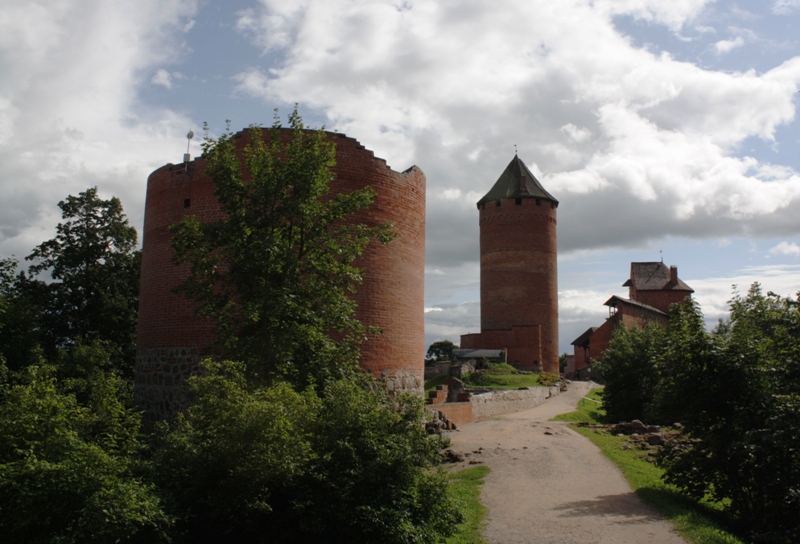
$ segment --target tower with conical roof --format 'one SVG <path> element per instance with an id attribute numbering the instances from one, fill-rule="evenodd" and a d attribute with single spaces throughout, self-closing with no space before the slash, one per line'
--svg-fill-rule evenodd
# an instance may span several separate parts
<path id="1" fill-rule="evenodd" d="M 506 349 L 508 362 L 519 368 L 558 372 L 558 315 L 556 215 L 558 201 L 550 194 L 516 155 L 487 194 L 478 201 L 480 234 L 481 306 L 481 333 L 462 335 L 460 347 L 470 349 Z"/>

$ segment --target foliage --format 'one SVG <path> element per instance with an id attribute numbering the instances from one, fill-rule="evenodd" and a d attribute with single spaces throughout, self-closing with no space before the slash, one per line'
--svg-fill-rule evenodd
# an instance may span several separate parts
<path id="1" fill-rule="evenodd" d="M 794 542 L 800 540 L 800 527 L 796 515 L 800 501 L 800 302 L 770 294 L 764 295 L 756 283 L 745 296 L 733 294 L 730 318 L 710 334 L 706 331 L 703 316 L 696 302 L 690 299 L 672 307 L 668 330 L 618 330 L 599 368 L 606 383 L 604 404 L 611 420 L 640 418 L 652 423 L 681 422 L 691 441 L 665 450 L 660 457 L 669 482 L 697 501 L 708 498 L 722 505 L 752 539 L 761 542 Z"/>
<path id="2" fill-rule="evenodd" d="M 281 132 L 278 116 L 269 132 L 253 126 L 241 161 L 235 149 L 235 136 L 228 132 L 215 141 L 207 137 L 202 145 L 224 220 L 204 223 L 190 214 L 172 228 L 177 262 L 190 265 L 191 275 L 178 290 L 197 303 L 199 313 L 217 322 L 218 355 L 245 362 L 251 374 L 268 383 L 280 376 L 300 387 L 342 377 L 355 368 L 359 344 L 368 332 L 354 316 L 355 304 L 351 296 L 361 279 L 361 272 L 353 263 L 373 237 L 384 243 L 391 239 L 389 225 L 371 227 L 352 221 L 352 215 L 373 203 L 374 192 L 370 187 L 347 194 L 328 194 L 335 154 L 334 145 L 322 131 L 306 131 L 296 108 L 290 116 L 289 137 Z"/>
<path id="3" fill-rule="evenodd" d="M 491 470 L 485 466 L 478 466 L 457 471 L 449 476 L 450 484 L 450 492 L 459 508 L 466 515 L 463 523 L 459 525 L 455 533 L 445 540 L 446 544 L 481 544 L 485 542 L 481 534 L 485 525 L 485 518 L 488 510 L 479 500 L 481 487 L 484 483 L 484 479 Z"/>
<path id="4" fill-rule="evenodd" d="M 162 511 L 154 487 L 141 477 L 140 444 L 138 440 L 139 416 L 123 404 L 130 392 L 126 383 L 112 373 L 96 371 L 79 382 L 58 382 L 54 367 L 32 365 L 13 377 L 15 383 L 3 382 L 0 398 L 0 511 L 0 532 L 11 542 L 159 542 L 165 539 L 169 520 Z"/>
<path id="5" fill-rule="evenodd" d="M 432 343 L 429 347 L 426 353 L 426 360 L 445 361 L 451 360 L 453 349 L 457 349 L 459 345 L 455 345 L 451 340 L 440 340 Z"/>
<path id="6" fill-rule="evenodd" d="M 385 394 L 369 390 L 351 381 L 329 381 L 319 393 L 311 389 L 298 393 L 285 384 L 250 388 L 240 364 L 205 362 L 207 375 L 190 380 L 198 401 L 165 437 L 156 459 L 158 480 L 170 496 L 170 507 L 182 520 L 182 542 L 435 542 L 439 535 L 448 535 L 460 518 L 447 493 L 443 475 L 430 469 L 438 459 L 441 440 L 424 434 L 420 400 L 405 398 L 392 410 Z"/>
<path id="7" fill-rule="evenodd" d="M 568 354 L 565 352 L 559 356 L 559 372 L 563 373 L 565 370 L 568 364 Z"/>
<path id="8" fill-rule="evenodd" d="M 89 344 L 96 341 L 103 342 L 116 368 L 126 376 L 131 377 L 135 352 L 135 334 L 138 304 L 139 273 L 141 253 L 136 250 L 137 232 L 128 223 L 120 202 L 115 196 L 107 200 L 99 199 L 96 186 L 58 203 L 64 222 L 58 224 L 56 237 L 37 246 L 26 259 L 32 261 L 27 278 L 18 278 L 16 289 L 20 292 L 20 299 L 34 305 L 39 311 L 37 322 L 40 333 L 39 339 L 48 356 L 52 356 L 60 349 L 67 349 L 76 343 Z M 46 283 L 34 278 L 46 272 L 53 281 Z"/>
<path id="9" fill-rule="evenodd" d="M 594 362 L 594 368 L 605 385 L 604 406 L 610 421 L 630 421 L 635 419 L 648 420 L 653 414 L 651 408 L 658 384 L 656 361 L 663 351 L 665 339 L 665 329 L 657 324 L 651 324 L 643 328 L 628 328 L 623 324 L 615 329 L 609 347 L 605 352 L 602 359 Z"/>
<path id="10" fill-rule="evenodd" d="M 545 372 L 541 372 L 538 376 L 538 380 L 541 385 L 546 387 L 550 387 L 555 385 L 559 382 L 560 378 L 559 374 L 555 373 Z"/>
<path id="11" fill-rule="evenodd" d="M 23 274 L 18 274 L 18 263 L 15 258 L 0 259 L 0 359 L 4 359 L 11 370 L 17 370 L 39 362 L 41 356 L 39 345 L 41 341 L 40 326 L 41 311 L 30 292 L 22 287 L 31 284 Z"/>
<path id="12" fill-rule="evenodd" d="M 759 284 L 754 284 L 744 298 L 736 292 L 731 303 L 731 317 L 710 336 L 702 328 L 702 316 L 694 303 L 687 303 L 674 309 L 671 316 L 667 347 L 662 364 L 664 396 L 671 395 L 674 401 L 663 403 L 670 416 L 679 417 L 689 435 L 695 439 L 690 448 L 669 450 L 662 460 L 667 468 L 667 479 L 695 498 L 709 496 L 728 504 L 727 508 L 750 533 L 754 540 L 768 542 L 796 542 L 800 537 L 800 527 L 796 514 L 800 504 L 800 306 L 797 301 L 762 293 Z"/>

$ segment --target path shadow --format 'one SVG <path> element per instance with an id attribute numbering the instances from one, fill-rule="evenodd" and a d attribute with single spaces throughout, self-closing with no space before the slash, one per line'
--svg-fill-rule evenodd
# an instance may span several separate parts
<path id="1" fill-rule="evenodd" d="M 611 516 L 620 518 L 616 523 L 625 524 L 640 524 L 664 519 L 655 513 L 652 509 L 642 503 L 641 499 L 632 492 L 622 494 L 598 496 L 594 499 L 570 502 L 556 506 L 553 510 L 562 511 L 560 517 L 588 517 L 595 516 L 602 517 Z"/>

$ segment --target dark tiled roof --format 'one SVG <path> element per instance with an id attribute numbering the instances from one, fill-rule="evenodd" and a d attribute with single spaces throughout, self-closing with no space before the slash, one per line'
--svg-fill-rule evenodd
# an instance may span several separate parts
<path id="1" fill-rule="evenodd" d="M 656 290 L 677 290 L 695 292 L 688 285 L 678 278 L 677 284 L 670 284 L 670 268 L 661 262 L 640 262 L 638 263 L 631 263 L 631 278 L 624 283 L 623 286 L 629 286 L 633 285 L 637 291 Z"/>
<path id="2" fill-rule="evenodd" d="M 588 329 L 570 344 L 580 346 L 586 343 L 592 335 L 596 332 L 599 327 L 591 327 Z"/>
<path id="3" fill-rule="evenodd" d="M 519 158 L 515 156 L 491 189 L 482 199 L 478 201 L 478 206 L 486 202 L 494 201 L 511 198 L 536 198 L 551 201 L 557 205 L 558 201 L 544 189 L 541 184 Z"/>
<path id="4" fill-rule="evenodd" d="M 659 315 L 663 316 L 667 316 L 668 314 L 652 306 L 636 301 L 619 297 L 620 296 L 613 295 L 609 300 L 604 303 L 604 305 L 612 307 L 616 307 L 619 305 L 627 305 L 634 306 Z"/>

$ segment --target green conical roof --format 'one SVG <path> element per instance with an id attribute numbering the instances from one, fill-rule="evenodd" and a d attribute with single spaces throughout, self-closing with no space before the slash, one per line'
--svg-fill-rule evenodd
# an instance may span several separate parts
<path id="1" fill-rule="evenodd" d="M 551 201 L 557 205 L 558 201 L 544 189 L 542 185 L 519 158 L 516 154 L 512 160 L 491 189 L 482 199 L 477 202 L 478 206 L 486 202 L 512 198 L 536 198 Z"/>

